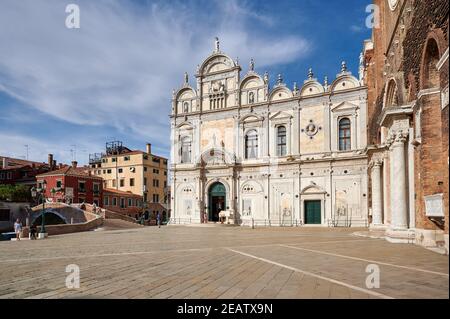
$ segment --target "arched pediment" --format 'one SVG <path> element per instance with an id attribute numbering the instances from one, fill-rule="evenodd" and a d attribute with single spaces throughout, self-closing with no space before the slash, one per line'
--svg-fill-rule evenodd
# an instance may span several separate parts
<path id="1" fill-rule="evenodd" d="M 262 78 L 257 74 L 253 72 L 254 73 L 248 74 L 247 74 L 241 82 L 240 86 L 241 90 L 250 89 L 259 87 L 264 86 L 264 82 Z"/>
<path id="2" fill-rule="evenodd" d="M 353 76 L 349 74 L 345 74 L 340 76 L 334 80 L 331 86 L 331 92 L 336 92 L 355 88 L 359 86 L 360 84 L 358 80 Z"/>
<path id="3" fill-rule="evenodd" d="M 222 53 L 216 53 L 210 56 L 204 61 L 199 69 L 199 74 L 203 74 L 203 75 L 211 73 L 218 72 L 234 68 L 236 65 L 234 61 L 228 56 Z"/>
<path id="4" fill-rule="evenodd" d="M 325 194 L 326 192 L 324 189 L 319 186 L 315 184 L 310 184 L 302 189 L 301 193 L 302 195 L 311 194 Z"/>
<path id="5" fill-rule="evenodd" d="M 214 147 L 208 149 L 202 153 L 198 161 L 197 161 L 200 166 L 204 166 L 225 165 L 230 165 L 234 164 L 235 160 L 235 159 L 234 155 L 223 148 L 214 148 Z"/>
<path id="6" fill-rule="evenodd" d="M 240 119 L 239 123 L 247 123 L 256 122 L 260 122 L 264 120 L 264 117 L 256 115 L 256 114 L 251 113 L 244 116 Z"/>
<path id="7" fill-rule="evenodd" d="M 185 121 L 181 123 L 176 126 L 177 129 L 180 130 L 193 130 L 194 128 L 193 124 L 189 121 Z"/>
<path id="8" fill-rule="evenodd" d="M 319 82 L 315 81 L 310 81 L 303 86 L 300 92 L 300 96 L 304 97 L 306 96 L 318 94 L 323 93 L 325 92 L 324 88 Z"/>
<path id="9" fill-rule="evenodd" d="M 291 90 L 285 86 L 278 86 L 273 89 L 269 96 L 269 101 L 276 101 L 289 99 L 293 97 L 294 96 Z"/>
<path id="10" fill-rule="evenodd" d="M 196 89 L 195 91 L 191 86 L 187 86 L 182 88 L 177 92 L 176 93 L 175 98 L 176 96 L 176 100 L 189 100 L 197 97 Z"/>
<path id="11" fill-rule="evenodd" d="M 258 182 L 254 181 L 246 181 L 241 188 L 241 193 L 244 194 L 252 194 L 261 193 L 263 192 L 263 188 Z"/>

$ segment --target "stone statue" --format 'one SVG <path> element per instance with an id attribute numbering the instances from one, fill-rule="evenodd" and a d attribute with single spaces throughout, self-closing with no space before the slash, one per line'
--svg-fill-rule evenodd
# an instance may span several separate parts
<path id="1" fill-rule="evenodd" d="M 341 72 L 343 73 L 347 72 L 347 66 L 345 61 L 342 61 L 341 66 Z"/>
<path id="2" fill-rule="evenodd" d="M 188 84 L 189 80 L 188 74 L 186 71 L 184 74 L 184 84 Z"/>
<path id="3" fill-rule="evenodd" d="M 282 74 L 280 74 L 282 73 L 278 74 L 277 83 L 278 84 L 282 84 L 283 82 Z"/>
<path id="4" fill-rule="evenodd" d="M 250 71 L 254 71 L 254 62 L 253 58 L 251 58 L 249 66 Z"/>
<path id="5" fill-rule="evenodd" d="M 267 71 L 264 73 L 264 78 L 263 79 L 265 84 L 268 84 L 269 80 L 269 75 Z"/>
<path id="6" fill-rule="evenodd" d="M 215 52 L 219 52 L 220 50 L 220 42 L 218 37 L 215 37 Z"/>
<path id="7" fill-rule="evenodd" d="M 308 74 L 308 78 L 309 80 L 313 79 L 314 74 L 313 73 L 312 68 L 309 68 Z"/>

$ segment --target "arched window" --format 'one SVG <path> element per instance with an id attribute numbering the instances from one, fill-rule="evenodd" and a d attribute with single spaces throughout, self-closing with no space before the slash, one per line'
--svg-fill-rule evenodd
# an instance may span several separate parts
<path id="1" fill-rule="evenodd" d="M 423 73 L 422 77 L 423 85 L 423 89 L 433 88 L 435 87 L 439 87 L 440 83 L 440 77 L 439 72 L 437 68 L 437 64 L 439 60 L 439 49 L 437 44 L 434 39 L 430 39 L 427 44 L 423 68 Z"/>
<path id="2" fill-rule="evenodd" d="M 183 137 L 181 141 L 180 155 L 181 157 L 181 163 L 190 163 L 191 161 L 191 141 L 190 137 Z"/>
<path id="3" fill-rule="evenodd" d="M 351 148 L 351 123 L 349 119 L 348 118 L 344 118 L 339 121 L 339 150 L 343 151 L 352 149 Z"/>
<path id="4" fill-rule="evenodd" d="M 253 104 L 255 101 L 255 96 L 254 92 L 250 92 L 249 95 L 248 102 L 249 104 Z"/>
<path id="5" fill-rule="evenodd" d="M 189 104 L 188 102 L 184 102 L 183 105 L 183 111 L 184 113 L 188 113 L 189 111 Z"/>
<path id="6" fill-rule="evenodd" d="M 286 143 L 286 127 L 284 126 L 279 126 L 277 129 L 277 156 L 286 156 L 287 152 Z"/>
<path id="7" fill-rule="evenodd" d="M 256 130 L 250 130 L 245 137 L 245 158 L 248 159 L 254 159 L 258 157 L 258 136 Z"/>
<path id="8" fill-rule="evenodd" d="M 397 87 L 396 83 L 394 79 L 391 79 L 388 84 L 386 95 L 385 103 L 384 107 L 397 106 L 398 104 L 398 98 Z"/>

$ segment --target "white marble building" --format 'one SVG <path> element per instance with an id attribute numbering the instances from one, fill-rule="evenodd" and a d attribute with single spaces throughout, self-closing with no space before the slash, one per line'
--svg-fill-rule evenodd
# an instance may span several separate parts
<path id="1" fill-rule="evenodd" d="M 218 38 L 216 40 L 215 51 L 198 67 L 195 86 L 190 86 L 187 73 L 183 86 L 173 93 L 171 121 L 171 194 L 171 223 L 200 223 L 206 221 L 217 221 L 221 210 L 230 216 L 229 221 L 243 225 L 265 225 L 298 226 L 302 225 L 343 226 L 368 226 L 368 219 L 366 135 L 367 91 L 365 86 L 348 71 L 344 61 L 334 81 L 319 83 L 310 70 L 301 88 L 295 84 L 291 90 L 278 75 L 275 87 L 270 87 L 268 73 L 261 76 L 255 72 L 253 59 L 250 63 L 248 72 L 242 77 L 239 64 L 220 51 Z"/>

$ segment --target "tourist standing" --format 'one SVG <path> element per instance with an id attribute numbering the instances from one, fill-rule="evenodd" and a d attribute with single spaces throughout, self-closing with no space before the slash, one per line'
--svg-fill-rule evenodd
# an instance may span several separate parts
<path id="1" fill-rule="evenodd" d="M 16 235 L 16 239 L 20 241 L 20 236 L 22 229 L 22 225 L 19 219 L 18 218 L 14 224 L 14 228 Z"/>
<path id="2" fill-rule="evenodd" d="M 156 219 L 157 217 L 157 222 L 159 229 L 161 225 L 161 216 L 159 210 L 157 213 Z"/>
<path id="3" fill-rule="evenodd" d="M 36 240 L 36 238 L 37 228 L 35 224 L 32 224 L 30 227 L 30 239 L 32 240 Z"/>

